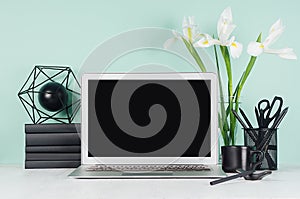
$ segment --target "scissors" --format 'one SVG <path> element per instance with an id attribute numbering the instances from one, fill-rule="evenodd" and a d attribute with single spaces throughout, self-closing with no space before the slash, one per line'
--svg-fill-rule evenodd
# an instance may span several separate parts
<path id="1" fill-rule="evenodd" d="M 281 97 L 275 96 L 272 102 L 271 103 L 266 99 L 259 101 L 258 106 L 258 110 L 256 107 L 255 111 L 259 127 L 262 128 L 268 128 L 270 123 L 274 120 L 279 117 L 283 104 L 283 100 Z M 275 106 L 278 102 L 279 104 L 276 110 L 276 106 Z"/>

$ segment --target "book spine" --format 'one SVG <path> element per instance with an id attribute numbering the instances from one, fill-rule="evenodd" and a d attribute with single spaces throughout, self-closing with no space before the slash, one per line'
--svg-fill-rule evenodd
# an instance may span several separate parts
<path id="1" fill-rule="evenodd" d="M 25 161 L 25 169 L 37 169 L 58 168 L 76 168 L 81 165 L 80 161 Z"/>
<path id="2" fill-rule="evenodd" d="M 76 132 L 80 133 L 81 129 L 81 125 L 79 124 L 25 124 L 25 133 L 76 133 Z"/>
<path id="3" fill-rule="evenodd" d="M 81 146 L 79 145 L 75 145 L 77 146 L 26 146 L 25 152 L 28 153 L 42 153 L 40 152 L 49 153 L 53 152 L 56 153 L 80 153 L 81 149 Z"/>
<path id="4" fill-rule="evenodd" d="M 39 134 L 26 134 L 26 146 L 51 146 L 55 146 L 64 145 L 62 146 L 71 145 L 80 145 L 81 143 L 79 136 L 77 133 L 49 133 L 51 134 L 45 133 L 41 133 Z"/>
<path id="5" fill-rule="evenodd" d="M 41 160 L 48 161 L 57 161 L 61 160 L 62 161 L 71 160 L 75 161 L 74 160 L 80 161 L 81 155 L 80 153 L 26 153 L 26 160 L 29 161 L 43 161 Z"/>

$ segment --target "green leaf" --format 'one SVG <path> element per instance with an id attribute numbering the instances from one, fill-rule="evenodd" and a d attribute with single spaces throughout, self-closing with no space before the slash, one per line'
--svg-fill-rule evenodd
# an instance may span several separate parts
<path id="1" fill-rule="evenodd" d="M 256 61 L 257 57 L 255 56 L 251 56 L 251 57 L 246 68 L 246 69 L 241 77 L 238 86 L 237 84 L 237 88 L 236 91 L 237 89 L 236 98 L 236 103 L 239 102 L 240 97 L 241 93 L 242 90 L 246 81 L 250 74 L 250 73 L 252 70 Z M 261 42 L 262 33 L 261 32 L 257 39 L 257 42 Z"/>

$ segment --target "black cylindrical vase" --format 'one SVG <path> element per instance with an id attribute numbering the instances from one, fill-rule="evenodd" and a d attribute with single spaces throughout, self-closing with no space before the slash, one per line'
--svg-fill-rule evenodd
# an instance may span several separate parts
<path id="1" fill-rule="evenodd" d="M 260 151 L 254 150 L 253 151 L 251 147 L 245 146 L 223 146 L 221 147 L 222 159 L 222 168 L 225 172 L 229 173 L 233 173 L 237 172 L 237 170 L 241 169 L 245 171 L 247 170 L 251 170 L 252 168 L 253 162 L 254 164 L 258 158 L 263 157 L 263 153 Z"/>

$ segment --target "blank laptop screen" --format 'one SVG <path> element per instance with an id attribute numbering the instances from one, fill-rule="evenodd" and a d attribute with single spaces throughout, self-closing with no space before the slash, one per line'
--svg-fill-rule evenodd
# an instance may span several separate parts
<path id="1" fill-rule="evenodd" d="M 210 94 L 211 88 L 211 84 L 210 80 L 88 80 L 88 156 L 91 157 L 211 157 L 211 139 L 210 124 L 211 112 L 211 99 Z"/>

